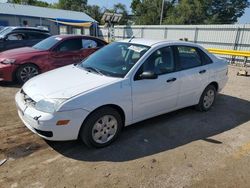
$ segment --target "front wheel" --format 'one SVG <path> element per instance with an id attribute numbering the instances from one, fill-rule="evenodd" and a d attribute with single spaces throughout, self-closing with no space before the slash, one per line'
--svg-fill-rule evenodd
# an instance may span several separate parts
<path id="1" fill-rule="evenodd" d="M 207 111 L 211 108 L 214 103 L 216 96 L 217 92 L 214 86 L 213 85 L 209 85 L 203 92 L 200 98 L 199 104 L 196 107 L 197 110 L 202 111 Z"/>
<path id="2" fill-rule="evenodd" d="M 82 126 L 79 136 L 88 147 L 98 147 L 96 148 L 104 147 L 108 145 L 114 141 L 118 136 L 121 131 L 122 125 L 122 120 L 120 115 L 115 109 L 108 107 L 104 107 L 93 112 L 86 120 Z"/>
<path id="3" fill-rule="evenodd" d="M 32 64 L 24 64 L 26 65 L 21 65 L 18 69 L 16 73 L 16 76 L 19 83 L 22 84 L 29 80 L 31 78 L 39 74 L 39 70 L 38 67 Z"/>

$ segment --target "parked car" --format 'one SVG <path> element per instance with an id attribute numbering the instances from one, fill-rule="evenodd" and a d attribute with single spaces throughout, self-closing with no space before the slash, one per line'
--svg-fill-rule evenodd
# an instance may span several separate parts
<path id="1" fill-rule="evenodd" d="M 39 74 L 56 68 L 75 63 L 79 63 L 83 59 L 108 43 L 100 39 L 94 37 L 78 35 L 60 35 L 58 36 L 52 36 L 31 47 L 26 47 L 10 50 L 0 53 L 0 80 L 5 81 L 12 81 L 16 79 L 21 83 L 25 82 L 29 79 Z"/>
<path id="2" fill-rule="evenodd" d="M 50 36 L 50 34 L 48 30 L 41 29 L 37 28 L 29 27 L 6 27 L 0 31 L 0 52 L 3 51 L 11 49 L 29 46 L 32 46 L 36 44 L 42 40 Z"/>
<path id="3" fill-rule="evenodd" d="M 132 39 L 119 42 L 115 42 L 108 45 L 90 56 L 79 64 L 75 65 L 70 65 L 38 76 L 28 81 L 16 95 L 16 102 L 19 116 L 24 123 L 30 130 L 44 138 L 50 140 L 73 140 L 80 137 L 87 146 L 102 147 L 107 146 L 117 138 L 123 127 L 165 113 L 189 106 L 195 105 L 201 111 L 208 111 L 214 103 L 217 94 L 225 85 L 228 79 L 227 75 L 228 71 L 227 62 L 214 56 L 198 45 L 186 42 L 179 42 L 157 41 L 142 39 Z"/>

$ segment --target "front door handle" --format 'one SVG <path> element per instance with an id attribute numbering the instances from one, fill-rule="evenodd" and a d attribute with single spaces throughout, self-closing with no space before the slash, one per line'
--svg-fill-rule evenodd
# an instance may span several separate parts
<path id="1" fill-rule="evenodd" d="M 166 82 L 168 83 L 173 82 L 177 80 L 176 78 L 170 78 L 172 79 L 168 79 Z"/>
<path id="2" fill-rule="evenodd" d="M 202 70 L 198 73 L 201 74 L 207 73 L 206 72 L 206 70 Z"/>

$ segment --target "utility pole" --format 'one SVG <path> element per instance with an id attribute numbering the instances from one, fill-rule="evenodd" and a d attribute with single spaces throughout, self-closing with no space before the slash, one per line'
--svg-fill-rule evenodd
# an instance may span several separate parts
<path id="1" fill-rule="evenodd" d="M 162 5 L 161 12 L 160 21 L 160 25 L 162 25 L 163 15 L 164 10 L 164 6 L 165 0 L 162 0 Z"/>

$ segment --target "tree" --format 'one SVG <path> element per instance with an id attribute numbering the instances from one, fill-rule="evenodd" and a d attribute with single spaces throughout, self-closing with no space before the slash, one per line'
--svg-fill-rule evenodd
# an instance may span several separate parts
<path id="1" fill-rule="evenodd" d="M 86 9 L 86 13 L 94 19 L 100 23 L 101 23 L 101 19 L 103 14 L 103 10 L 97 5 L 94 5 L 90 6 L 92 5 L 87 5 Z"/>
<path id="2" fill-rule="evenodd" d="M 162 0 L 133 0 L 131 4 L 131 8 L 133 13 L 135 17 L 135 20 L 134 20 L 136 24 L 145 25 L 158 25 L 160 22 L 160 17 L 162 5 Z M 175 0 L 171 0 L 173 1 L 168 1 L 164 3 L 164 13 L 163 17 L 166 17 L 166 12 L 174 6 Z"/>
<path id="3" fill-rule="evenodd" d="M 164 17 L 164 24 L 230 24 L 234 23 L 243 15 L 245 10 L 249 5 L 248 0 L 179 0 L 177 4 L 176 0 L 170 1 L 165 1 L 164 12 L 163 19 Z M 135 16 L 135 20 L 136 24 L 151 24 L 149 25 L 159 24 L 160 18 L 160 7 L 163 0 L 132 0 L 131 7 L 132 11 Z"/>
<path id="4" fill-rule="evenodd" d="M 199 24 L 204 23 L 207 17 L 206 16 L 207 0 L 182 0 L 178 5 L 167 12 L 167 15 L 164 20 L 164 24 Z"/>
<path id="5" fill-rule="evenodd" d="M 36 6 L 44 7 L 48 7 L 51 5 L 48 3 L 43 1 L 35 0 L 9 0 L 6 2 L 10 3 L 21 4 L 33 5 Z"/>
<path id="6" fill-rule="evenodd" d="M 248 0 L 208 0 L 207 6 L 206 17 L 207 15 L 206 23 L 223 24 L 229 24 L 237 22 L 240 17 L 244 14 L 245 10 L 249 5 L 249 4 Z"/>
<path id="7" fill-rule="evenodd" d="M 59 0 L 58 5 L 57 3 L 57 8 L 67 10 L 79 11 L 83 11 L 86 10 L 87 6 L 87 0 Z"/>
<path id="8" fill-rule="evenodd" d="M 114 5 L 113 8 L 113 12 L 124 15 L 122 17 L 122 18 L 119 23 L 121 25 L 126 25 L 128 21 L 128 12 L 126 7 L 127 6 L 121 3 L 118 3 Z"/>

